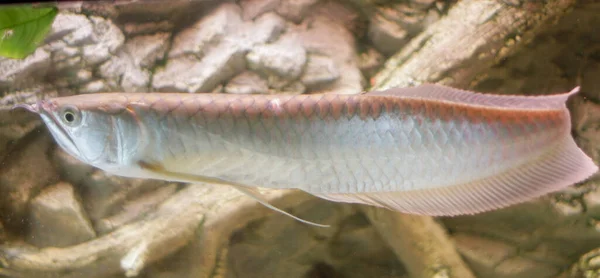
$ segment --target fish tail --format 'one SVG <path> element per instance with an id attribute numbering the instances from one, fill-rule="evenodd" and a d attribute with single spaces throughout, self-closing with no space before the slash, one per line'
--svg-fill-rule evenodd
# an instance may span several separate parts
<path id="1" fill-rule="evenodd" d="M 570 133 L 570 120 L 569 113 L 565 106 L 565 102 L 569 96 L 577 92 L 577 88 L 567 94 L 548 96 L 528 97 L 525 104 L 530 108 L 561 109 L 566 115 L 559 124 L 564 125 L 563 133 L 554 140 L 546 151 L 498 173 L 462 184 L 456 184 L 449 186 L 416 190 L 384 192 L 340 193 L 317 193 L 319 197 L 333 201 L 365 204 L 384 207 L 401 212 L 435 216 L 451 216 L 477 213 L 505 207 L 526 201 L 553 192 L 560 190 L 589 178 L 599 170 L 594 163 L 577 145 Z M 502 105 L 506 108 L 513 97 L 504 97 L 492 96 L 497 99 L 488 99 L 488 105 Z M 481 98 L 486 97 L 480 94 L 474 95 L 468 92 L 456 92 L 464 99 L 476 97 Z M 440 99 L 441 93 L 434 96 Z"/>

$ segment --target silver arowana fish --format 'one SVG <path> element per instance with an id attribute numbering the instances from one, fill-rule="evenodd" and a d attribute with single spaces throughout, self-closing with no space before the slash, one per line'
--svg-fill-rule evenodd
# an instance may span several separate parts
<path id="1" fill-rule="evenodd" d="M 579 89 L 564 94 L 541 96 L 509 96 L 481 94 L 435 85 L 423 85 L 413 88 L 398 88 L 355 95 L 320 94 L 308 95 L 261 95 L 162 93 L 113 93 L 81 95 L 51 99 L 30 106 L 20 105 L 40 115 L 58 144 L 67 152 L 82 161 L 114 175 L 185 182 L 209 182 L 232 185 L 260 201 L 255 187 L 299 189 L 328 200 L 373 205 L 408 213 L 442 216 L 472 214 L 508 206 L 558 190 L 591 177 L 599 168 L 577 146 L 571 136 L 570 115 L 564 102 Z"/>

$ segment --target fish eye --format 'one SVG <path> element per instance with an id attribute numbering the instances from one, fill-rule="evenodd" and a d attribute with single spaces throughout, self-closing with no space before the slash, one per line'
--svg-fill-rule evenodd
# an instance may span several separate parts
<path id="1" fill-rule="evenodd" d="M 66 125 L 73 126 L 77 125 L 80 121 L 81 115 L 80 111 L 77 108 L 69 106 L 62 109 L 61 114 L 61 119 Z"/>

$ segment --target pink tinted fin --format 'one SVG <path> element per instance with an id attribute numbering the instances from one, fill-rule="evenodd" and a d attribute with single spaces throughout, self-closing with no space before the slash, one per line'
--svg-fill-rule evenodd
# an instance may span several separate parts
<path id="1" fill-rule="evenodd" d="M 424 84 L 416 87 L 404 88 L 394 88 L 382 91 L 375 91 L 366 93 L 366 95 L 383 95 L 438 100 L 493 107 L 504 108 L 544 109 L 560 109 L 565 108 L 565 102 L 570 96 L 579 92 L 579 87 L 576 87 L 568 93 L 549 95 L 530 96 L 514 95 L 501 95 L 485 94 L 462 90 L 435 84 Z"/>
<path id="2" fill-rule="evenodd" d="M 586 179 L 598 171 L 598 168 L 589 157 L 578 148 L 572 138 L 568 136 L 552 151 L 537 158 L 524 165 L 516 165 L 512 169 L 500 174 L 466 184 L 462 184 L 441 188 L 410 191 L 359 193 L 337 193 L 315 194 L 319 197 L 333 201 L 364 204 L 384 207 L 401 212 L 435 216 L 449 216 L 478 213 L 501 208 L 526 201 L 561 189 Z"/>

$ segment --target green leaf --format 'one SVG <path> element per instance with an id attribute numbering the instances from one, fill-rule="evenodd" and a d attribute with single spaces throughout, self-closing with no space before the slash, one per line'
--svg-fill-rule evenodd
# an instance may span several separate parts
<path id="1" fill-rule="evenodd" d="M 34 52 L 37 47 L 44 39 L 51 27 L 53 21 L 58 11 L 57 7 L 39 8 L 34 8 L 30 6 L 9 6 L 7 7 L 0 7 L 0 56 L 17 59 L 22 59 Z"/>

